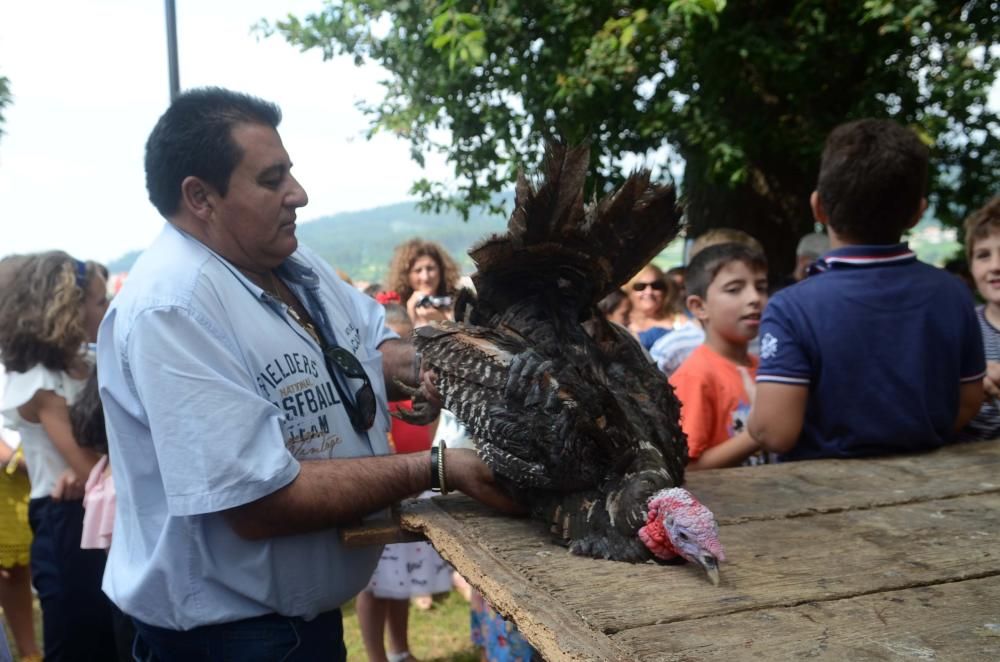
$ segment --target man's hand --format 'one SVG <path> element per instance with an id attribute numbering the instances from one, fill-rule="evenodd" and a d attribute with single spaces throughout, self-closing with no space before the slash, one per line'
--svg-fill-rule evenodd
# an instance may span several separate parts
<path id="1" fill-rule="evenodd" d="M 509 514 L 526 514 L 526 510 L 514 501 L 499 486 L 491 469 L 470 449 L 445 449 L 445 485 L 450 490 L 457 490 L 499 511 Z"/>

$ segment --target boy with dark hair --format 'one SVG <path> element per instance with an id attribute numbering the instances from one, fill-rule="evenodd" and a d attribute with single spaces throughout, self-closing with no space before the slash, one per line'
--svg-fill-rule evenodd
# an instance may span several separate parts
<path id="1" fill-rule="evenodd" d="M 694 350 L 669 380 L 682 404 L 681 425 L 688 439 L 689 469 L 696 470 L 740 465 L 759 450 L 759 446 L 747 433 L 745 424 L 753 396 L 753 382 L 758 360 L 747 352 L 749 343 L 757 334 L 762 311 L 767 301 L 767 263 L 763 254 L 741 243 L 724 243 L 705 248 L 692 259 L 685 276 L 688 308 L 704 327 L 706 341 Z"/>
<path id="2" fill-rule="evenodd" d="M 656 364 L 669 378 L 705 339 L 705 332 L 695 317 L 674 326 L 673 331 L 658 339 L 650 348 L 649 353 Z M 689 263 L 704 249 L 714 245 L 734 242 L 743 244 L 760 253 L 764 253 L 763 248 L 759 241 L 744 231 L 731 228 L 723 227 L 710 229 L 695 239 L 688 252 L 687 259 Z M 685 294 L 682 300 L 686 302 L 686 287 L 683 287 Z"/>
<path id="3" fill-rule="evenodd" d="M 979 411 L 963 432 L 963 439 L 995 439 L 1000 437 L 1000 195 L 996 195 L 985 205 L 971 214 L 964 223 L 966 254 L 972 278 L 985 304 L 976 308 L 977 317 L 982 337 L 987 365 L 987 374 L 983 380 L 983 388 L 988 397 Z"/>
<path id="4" fill-rule="evenodd" d="M 926 207 L 925 187 L 929 152 L 913 132 L 891 121 L 867 119 L 838 126 L 829 136 L 823 152 L 817 188 L 810 200 L 815 219 L 828 227 L 832 250 L 814 265 L 812 276 L 774 295 L 761 324 L 761 348 L 756 395 L 748 430 L 762 446 L 792 460 L 837 457 L 856 457 L 936 449 L 951 439 L 978 410 L 983 397 L 984 355 L 971 297 L 959 281 L 939 269 L 920 263 L 899 237 L 917 223 Z"/>

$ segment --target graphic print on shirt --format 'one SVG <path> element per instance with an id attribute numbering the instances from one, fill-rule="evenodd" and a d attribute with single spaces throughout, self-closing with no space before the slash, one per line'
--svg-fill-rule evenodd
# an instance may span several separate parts
<path id="1" fill-rule="evenodd" d="M 344 331 L 352 350 L 352 352 L 356 354 L 361 345 L 360 332 L 359 328 L 352 322 L 349 322 Z"/>
<path id="2" fill-rule="evenodd" d="M 310 456 L 331 457 L 332 451 L 343 439 L 332 430 L 329 419 L 334 407 L 342 404 L 324 365 L 307 355 L 296 352 L 282 354 L 269 361 L 258 373 L 256 379 L 260 392 L 280 409 L 285 416 L 281 424 L 286 446 L 291 454 L 299 460 Z"/>
<path id="3" fill-rule="evenodd" d="M 763 359 L 768 359 L 772 358 L 777 354 L 778 344 L 778 339 L 769 332 L 768 331 L 761 340 L 760 345 L 760 357 Z"/>
<path id="4" fill-rule="evenodd" d="M 741 399 L 738 403 L 737 407 L 733 410 L 727 432 L 728 438 L 732 437 L 746 429 L 746 425 L 748 420 L 751 407 L 750 403 L 746 402 Z"/>

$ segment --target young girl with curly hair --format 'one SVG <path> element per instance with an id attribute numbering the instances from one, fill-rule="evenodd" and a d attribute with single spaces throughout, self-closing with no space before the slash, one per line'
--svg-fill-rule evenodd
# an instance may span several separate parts
<path id="1" fill-rule="evenodd" d="M 456 263 L 442 246 L 435 242 L 414 238 L 398 245 L 391 260 L 387 280 L 387 289 L 397 291 L 406 306 L 407 312 L 415 327 L 420 327 L 432 321 L 438 321 L 451 318 L 451 299 L 458 288 L 460 272 Z"/>
<path id="2" fill-rule="evenodd" d="M 106 270 L 95 262 L 83 263 L 60 251 L 8 258 L 0 262 L 0 356 L 8 377 L 0 410 L 10 426 L 19 432 L 31 487 L 28 513 L 32 534 L 30 572 L 42 609 L 45 660 L 84 659 L 115 659 L 110 603 L 100 588 L 106 555 L 100 550 L 84 550 L 80 547 L 83 512 L 82 500 L 84 483 L 100 456 L 77 443 L 71 428 L 69 408 L 80 393 L 93 367 L 86 346 L 96 340 L 97 328 L 107 307 Z"/>

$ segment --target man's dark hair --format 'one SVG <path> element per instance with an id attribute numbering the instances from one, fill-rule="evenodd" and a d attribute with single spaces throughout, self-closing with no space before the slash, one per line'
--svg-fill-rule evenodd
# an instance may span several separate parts
<path id="1" fill-rule="evenodd" d="M 863 119 L 837 126 L 827 138 L 821 161 L 817 190 L 831 227 L 841 236 L 855 243 L 872 244 L 891 244 L 897 242 L 918 210 L 925 193 L 928 173 L 928 149 L 914 132 L 890 120 Z"/>
<path id="2" fill-rule="evenodd" d="M 767 261 L 764 254 L 742 243 L 731 242 L 712 245 L 700 251 L 689 263 L 685 275 L 685 284 L 689 296 L 694 295 L 705 300 L 710 285 L 720 271 L 727 265 L 736 261 L 742 262 L 752 268 L 767 272 Z"/>
<path id="3" fill-rule="evenodd" d="M 232 129 L 239 123 L 262 124 L 276 129 L 281 119 L 281 112 L 277 105 L 248 95 L 219 88 L 202 88 L 186 92 L 177 98 L 159 119 L 147 140 L 145 158 L 146 182 L 150 200 L 161 214 L 168 218 L 176 213 L 180 205 L 181 183 L 187 176 L 196 176 L 214 187 L 222 196 L 226 195 L 231 174 L 244 155 L 232 137 Z"/>

